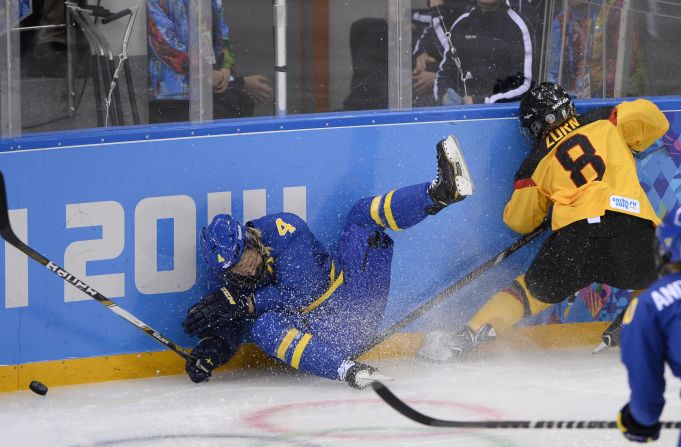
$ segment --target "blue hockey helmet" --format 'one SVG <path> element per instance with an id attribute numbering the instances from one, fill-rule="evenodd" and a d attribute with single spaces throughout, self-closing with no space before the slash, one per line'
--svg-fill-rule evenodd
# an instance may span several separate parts
<path id="1" fill-rule="evenodd" d="M 201 242 L 203 254 L 207 263 L 210 268 L 219 272 L 227 271 L 239 261 L 246 247 L 247 237 L 245 226 L 228 214 L 219 214 L 214 217 L 212 221 L 208 226 L 203 228 L 201 234 Z"/>
<path id="2" fill-rule="evenodd" d="M 670 210 L 656 230 L 656 234 L 658 241 L 658 254 L 661 258 L 662 263 L 671 263 L 681 262 L 681 206 Z"/>

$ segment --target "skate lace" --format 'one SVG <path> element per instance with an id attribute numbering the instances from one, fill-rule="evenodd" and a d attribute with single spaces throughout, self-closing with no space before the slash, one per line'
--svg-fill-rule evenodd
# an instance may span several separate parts
<path id="1" fill-rule="evenodd" d="M 439 184 L 441 180 L 442 170 L 442 166 L 441 168 L 442 162 L 442 156 L 438 151 L 437 158 L 437 168 L 436 177 L 431 183 L 431 188 L 433 188 L 438 184 Z"/>
<path id="2" fill-rule="evenodd" d="M 349 372 L 350 368 L 357 364 L 353 361 L 349 360 L 344 360 L 339 367 L 337 371 L 339 379 L 342 381 L 346 381 L 348 372 Z"/>

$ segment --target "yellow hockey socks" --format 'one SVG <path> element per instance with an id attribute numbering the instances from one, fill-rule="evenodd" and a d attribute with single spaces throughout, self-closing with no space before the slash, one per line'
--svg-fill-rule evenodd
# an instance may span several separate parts
<path id="1" fill-rule="evenodd" d="M 530 294 L 525 283 L 524 275 L 519 275 L 511 286 L 498 292 L 489 299 L 478 311 L 469 322 L 468 325 L 473 332 L 477 332 L 483 324 L 487 323 L 494 327 L 499 334 L 524 318 L 531 315 L 535 315 L 551 305 L 540 301 Z"/>

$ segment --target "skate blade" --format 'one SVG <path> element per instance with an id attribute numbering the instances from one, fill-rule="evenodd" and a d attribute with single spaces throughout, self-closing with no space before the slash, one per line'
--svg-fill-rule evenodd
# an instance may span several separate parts
<path id="1" fill-rule="evenodd" d="M 384 375 L 380 373 L 372 373 L 371 376 L 366 377 L 358 378 L 357 382 L 358 388 L 363 389 L 369 387 L 373 382 L 378 381 L 395 381 L 392 377 Z"/>
<path id="2" fill-rule="evenodd" d="M 466 179 L 470 185 L 470 195 L 474 194 L 474 184 L 468 167 L 464 157 L 461 151 L 459 143 L 455 136 L 451 135 L 443 142 L 443 147 L 446 155 L 450 161 L 459 165 L 462 171 L 460 175 Z"/>
<path id="3" fill-rule="evenodd" d="M 395 379 L 389 376 L 384 375 L 380 373 L 373 375 L 371 381 L 394 381 Z"/>
<path id="4" fill-rule="evenodd" d="M 606 343 L 602 342 L 592 351 L 592 354 L 597 354 L 601 352 L 609 347 Z"/>
<path id="5" fill-rule="evenodd" d="M 416 357 L 420 360 L 431 363 L 442 363 L 452 360 L 454 356 L 450 347 L 450 341 L 448 336 L 445 332 L 439 331 L 434 331 L 427 334 L 424 339 L 422 346 L 416 354 Z"/>

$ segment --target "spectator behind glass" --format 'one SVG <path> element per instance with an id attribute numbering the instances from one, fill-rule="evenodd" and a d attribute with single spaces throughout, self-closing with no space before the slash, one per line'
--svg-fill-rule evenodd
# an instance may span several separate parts
<path id="1" fill-rule="evenodd" d="M 388 24 L 383 18 L 362 18 L 352 23 L 350 31 L 350 48 L 352 63 L 352 74 L 350 82 L 350 92 L 343 102 L 343 110 L 361 110 L 384 109 L 388 108 Z"/>
<path id="2" fill-rule="evenodd" d="M 45 0 L 39 24 L 42 28 L 38 31 L 33 50 L 33 55 L 38 63 L 45 67 L 49 67 L 46 71 L 59 72 L 62 76 L 65 71 L 66 53 L 66 49 L 65 4 L 64 0 Z"/>
<path id="3" fill-rule="evenodd" d="M 412 23 L 423 23 L 422 32 L 414 40 L 413 55 L 412 87 L 414 106 L 427 106 L 438 105 L 433 95 L 433 87 L 439 64 L 444 56 L 444 49 L 447 45 L 445 35 L 446 29 L 444 24 L 453 24 L 458 17 L 472 7 L 471 0 L 428 0 L 429 9 L 424 11 L 415 11 L 412 15 Z"/>
<path id="4" fill-rule="evenodd" d="M 641 56 L 646 59 L 645 66 L 655 68 L 647 71 L 647 87 L 644 94 L 651 95 L 681 95 L 681 79 L 678 75 L 681 71 L 681 57 L 670 57 L 670 55 L 678 55 L 681 48 L 681 20 L 677 19 L 681 16 L 681 4 L 669 2 L 664 0 L 649 0 L 642 5 L 643 9 L 647 11 L 645 15 L 645 23 L 641 34 L 646 35 L 642 39 Z"/>
<path id="5" fill-rule="evenodd" d="M 591 98 L 590 81 L 590 69 L 596 20 L 600 9 L 600 0 L 596 0 L 587 3 L 582 0 L 568 0 L 568 5 L 565 11 L 561 11 L 553 20 L 550 39 L 551 44 L 548 80 L 552 82 L 561 83 L 571 96 L 579 98 Z M 561 55 L 563 60 L 562 65 L 562 74 L 559 78 Z"/>
<path id="6" fill-rule="evenodd" d="M 148 65 L 149 73 L 149 123 L 189 121 L 189 39 L 188 6 L 187 0 L 147 0 Z M 268 100 L 272 94 L 272 88 L 269 79 L 263 75 L 238 76 L 236 70 L 236 60 L 230 49 L 229 28 L 224 19 L 224 11 L 221 0 L 211 0 L 213 23 L 212 35 L 215 58 L 213 69 L 213 114 L 215 119 L 253 116 L 254 104 Z"/>
<path id="7" fill-rule="evenodd" d="M 626 65 L 622 74 L 623 78 L 627 81 L 623 90 L 616 94 L 615 89 L 615 84 L 617 72 L 616 67 L 617 62 L 620 32 L 621 16 L 624 0 L 605 0 L 596 19 L 593 50 L 591 61 L 590 78 L 592 97 L 638 96 L 644 94 L 644 85 L 647 71 L 641 53 L 641 38 L 640 27 L 637 20 L 627 20 L 627 34 L 624 40 L 624 49 Z"/>
<path id="8" fill-rule="evenodd" d="M 533 28 L 525 18 L 501 0 L 476 0 L 476 5 L 468 12 L 462 15 L 450 26 L 451 42 L 445 40 L 446 47 L 445 58 L 440 64 L 435 81 L 434 94 L 442 104 L 448 105 L 457 104 L 490 103 L 516 101 L 531 88 L 533 77 L 533 47 L 534 43 Z M 461 62 L 461 69 L 457 68 L 457 59 Z M 454 45 L 454 54 L 449 50 Z"/>
<path id="9" fill-rule="evenodd" d="M 353 22 L 350 32 L 350 45 L 353 69 L 350 88 L 350 93 L 343 103 L 345 110 L 388 109 L 388 22 L 381 18 L 363 18 Z M 432 95 L 433 82 L 438 65 L 442 57 L 442 47 L 439 40 L 444 38 L 440 18 L 440 12 L 447 23 L 452 23 L 466 8 L 471 0 L 429 0 L 427 9 L 412 9 L 412 45 L 413 51 L 412 70 L 413 106 L 429 106 L 436 105 Z"/>
<path id="10" fill-rule="evenodd" d="M 604 3 L 600 0 L 568 0 L 567 9 L 559 13 L 553 20 L 550 41 L 549 70 L 548 77 L 551 82 L 561 82 L 572 96 L 579 98 L 604 97 L 615 97 L 616 64 L 618 55 L 619 33 L 623 0 L 608 0 Z M 629 81 L 619 96 L 637 96 L 644 93 L 645 65 L 641 57 L 641 48 L 639 24 L 637 20 L 628 20 L 626 42 L 627 61 L 622 76 Z M 559 80 L 561 58 L 562 56 L 562 75 Z"/>
<path id="11" fill-rule="evenodd" d="M 412 17 L 415 22 L 420 16 L 427 21 L 427 25 L 415 42 L 413 54 L 414 58 L 414 69 L 412 75 L 412 85 L 414 96 L 414 105 L 437 105 L 437 99 L 433 94 L 434 83 L 440 62 L 444 59 L 445 48 L 449 48 L 449 43 L 445 35 L 448 28 L 464 13 L 471 10 L 476 4 L 475 0 L 428 0 L 429 9 L 426 14 L 415 12 Z M 514 0 L 504 2 L 525 18 L 527 23 L 530 27 L 530 33 L 534 36 L 539 23 L 538 14 L 533 4 L 528 0 Z M 533 71 L 533 78 L 537 73 Z"/>

